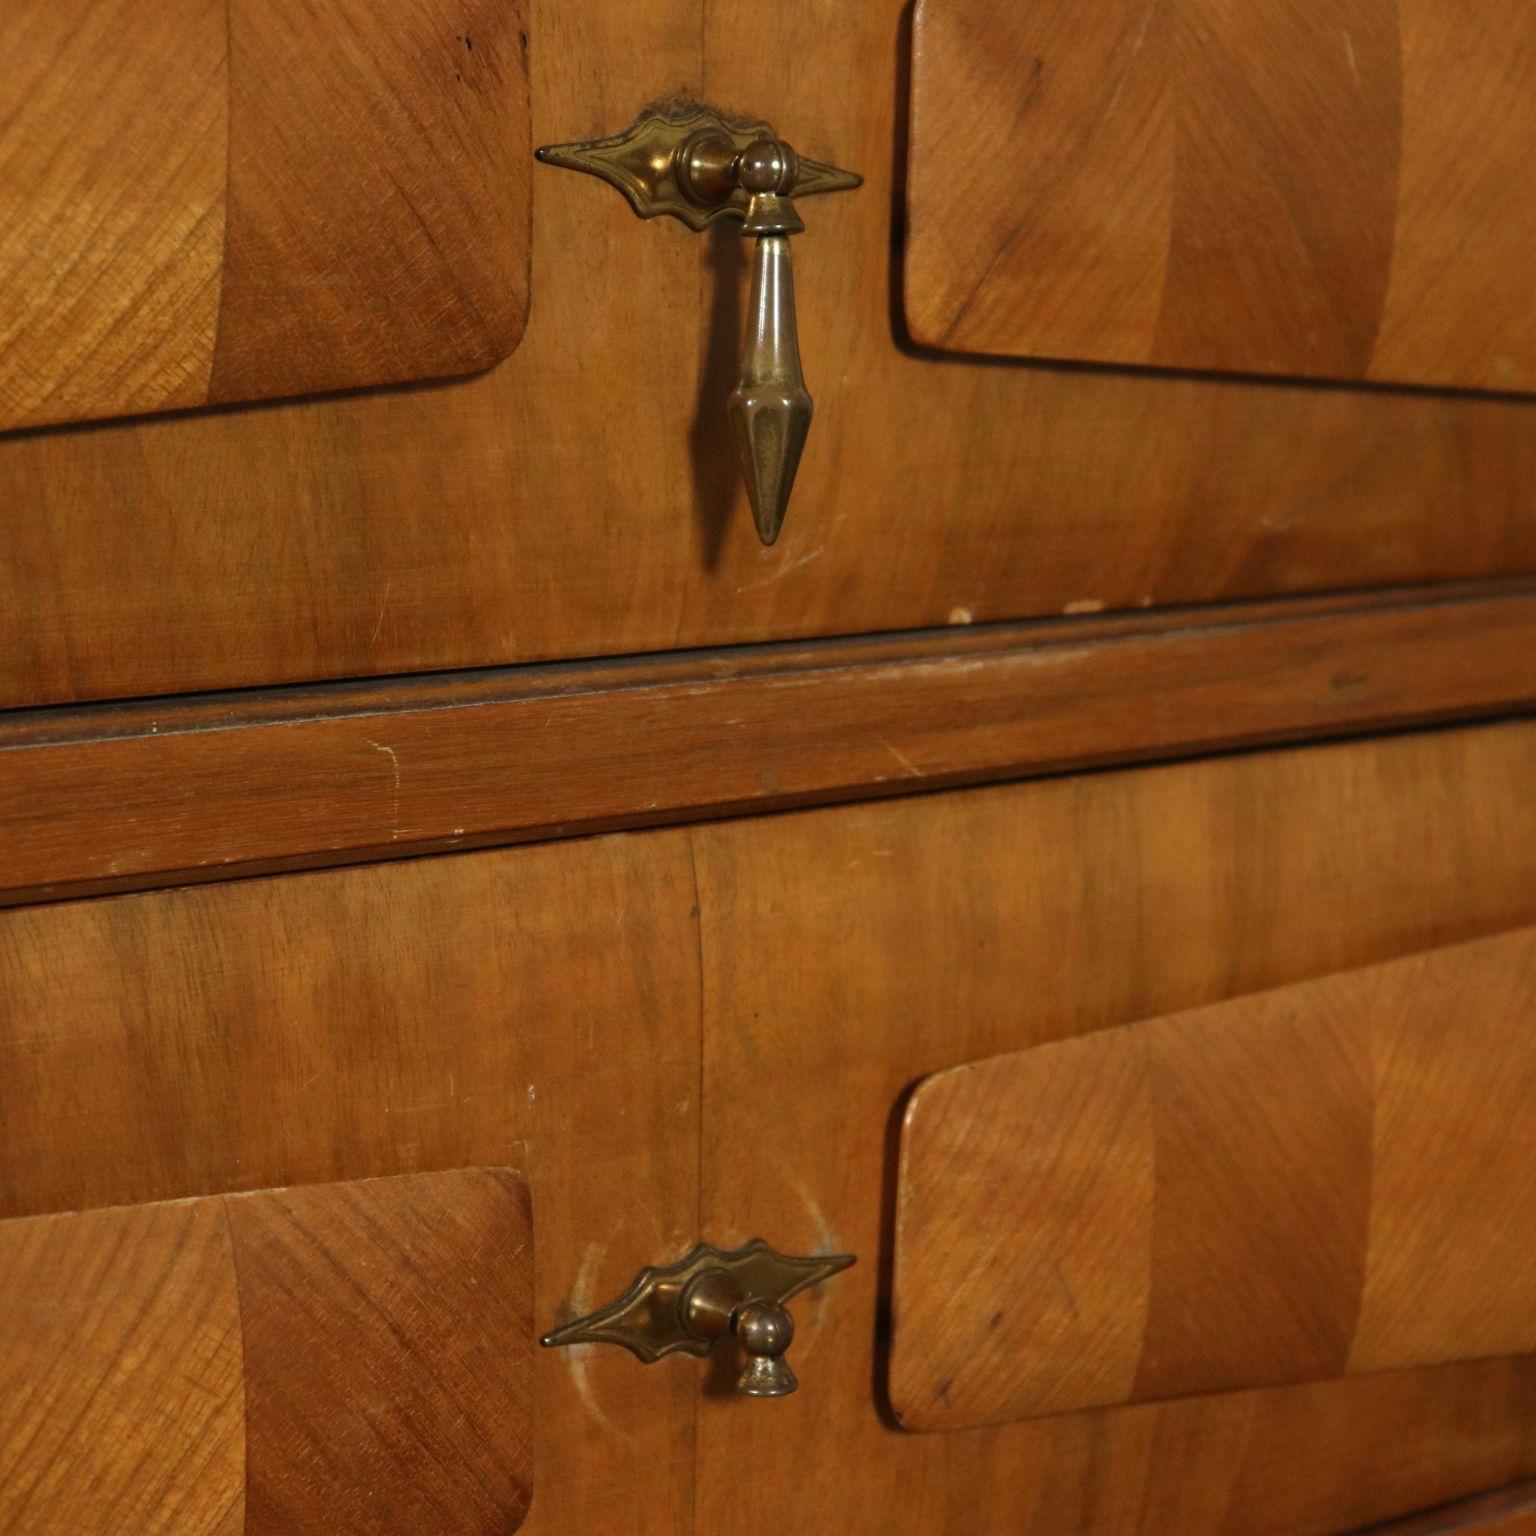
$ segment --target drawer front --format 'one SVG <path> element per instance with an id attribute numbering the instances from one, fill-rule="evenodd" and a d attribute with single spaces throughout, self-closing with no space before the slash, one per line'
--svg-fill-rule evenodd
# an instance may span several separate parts
<path id="1" fill-rule="evenodd" d="M 1522 85 L 1536 58 L 1536 21 L 1521 0 L 1490 0 L 1449 8 L 1435 0 L 1313 0 L 1233 4 L 1228 0 L 1107 0 L 1068 9 L 1020 7 L 1007 0 L 923 0 L 915 24 L 906 313 L 920 340 L 957 351 L 1490 390 L 1536 389 L 1536 323 L 1527 295 L 1536 201 L 1526 169 L 1536 149 L 1536 111 Z"/>
<path id="2" fill-rule="evenodd" d="M 443 206 L 512 220 L 532 197 L 531 319 L 516 352 L 488 373 L 446 384 L 273 403 L 259 407 L 0 436 L 0 705 L 167 693 L 1118 610 L 1462 578 L 1536 569 L 1536 438 L 1529 401 L 987 363 L 918 346 L 893 322 L 892 207 L 905 178 L 906 0 L 840 6 L 685 0 L 541 0 L 526 16 L 533 144 L 556 144 L 618 132 L 659 95 L 697 96 L 768 120 L 807 156 L 863 173 L 860 190 L 802 200 L 806 232 L 793 241 L 801 359 L 816 409 L 782 535 L 764 550 L 752 525 L 724 404 L 740 372 L 746 241 L 636 218 L 619 194 L 592 178 L 531 162 L 518 124 L 493 155 L 467 123 L 462 148 L 420 143 L 404 187 L 429 220 Z M 410 67 L 440 74 L 461 109 L 515 111 L 521 44 L 513 7 L 391 7 L 391 28 L 432 27 Z M 240 325 L 259 323 L 286 256 L 231 226 L 225 309 L 246 292 Z M 391 343 L 429 312 L 465 313 L 435 280 L 460 271 L 413 259 L 428 294 L 366 278 L 363 296 L 389 295 Z M 522 267 L 499 255 L 460 284 L 482 314 L 517 303 Z M 318 304 L 304 300 L 304 355 L 350 358 Z M 394 191 L 338 174 L 393 220 L 408 211 Z M 317 13 L 360 25 L 382 7 L 337 2 Z M 282 103 L 309 79 L 262 73 Z M 432 227 L 451 264 L 480 225 L 454 239 Z M 12 1 L 7 14 L 55 14 L 47 0 Z M 365 275 L 388 249 L 362 234 Z M 251 149 L 249 172 L 265 190 L 266 152 Z M 395 144 L 366 118 L 369 152 Z M 235 22 L 287 8 L 233 6 Z M 231 313 L 219 349 L 238 346 Z"/>
<path id="3" fill-rule="evenodd" d="M 62 1536 L 79 1532 L 251 1533 L 391 1532 L 411 1528 L 468 1536 L 517 1530 L 529 1505 L 533 1471 L 530 1403 L 532 1227 L 525 1184 L 507 1170 L 467 1170 L 0 1221 L 0 1530 L 11 1536 Z"/>
<path id="4" fill-rule="evenodd" d="M 528 305 L 529 136 L 526 70 L 516 4 L 379 6 L 358 0 L 159 0 L 148 8 L 111 0 L 10 0 L 0 21 L 0 288 L 0 430 L 426 378 L 486 368 L 517 346 Z"/>
<path id="5" fill-rule="evenodd" d="M 1536 1283 L 1526 1214 L 1536 1190 L 1536 1037 L 1536 931 L 1522 931 L 964 1066 L 923 1082 L 906 1111 L 897 1199 L 891 1398 L 904 1426 L 944 1429 L 1116 1404 L 1536 1351 Z"/>
<path id="6" fill-rule="evenodd" d="M 1536 1364 L 1530 1358 L 1475 1361 L 1119 1407 L 932 1435 L 902 1433 L 886 1399 L 887 1301 L 900 1107 L 914 1081 L 966 1063 L 1077 1040 L 1089 1049 L 1119 1027 L 1536 925 L 1536 726 L 1514 724 L 1290 750 L 785 815 L 13 910 L 0 915 L 0 1188 L 7 1217 L 476 1166 L 513 1167 L 526 1178 L 538 1216 L 535 1328 L 553 1330 L 618 1298 L 643 1266 L 669 1264 L 703 1241 L 731 1250 L 761 1236 L 789 1255 L 857 1254 L 855 1266 L 794 1298 L 796 1396 L 764 1405 L 730 1395 L 736 1362 L 640 1361 L 608 1344 L 540 1352 L 532 1371 L 538 1492 L 524 1529 L 601 1536 L 698 1528 L 767 1536 L 829 1524 L 865 1536 L 909 1529 L 1104 1536 L 1130 1528 L 1274 1536 L 1345 1531 L 1536 1474 Z M 785 1469 L 765 1496 L 742 1499 L 743 1465 Z"/>

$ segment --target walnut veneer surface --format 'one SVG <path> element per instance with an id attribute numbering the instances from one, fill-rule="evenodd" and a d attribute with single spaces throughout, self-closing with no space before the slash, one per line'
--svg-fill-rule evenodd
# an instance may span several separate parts
<path id="1" fill-rule="evenodd" d="M 921 341 L 963 351 L 1502 390 L 1536 389 L 1536 312 L 1528 301 L 1536 206 L 1528 165 L 1536 151 L 1536 113 L 1525 85 L 1536 65 L 1536 17 L 1517 0 L 1090 0 L 1076 5 L 1020 5 L 1011 0 L 922 0 L 916 9 L 905 309 Z"/>

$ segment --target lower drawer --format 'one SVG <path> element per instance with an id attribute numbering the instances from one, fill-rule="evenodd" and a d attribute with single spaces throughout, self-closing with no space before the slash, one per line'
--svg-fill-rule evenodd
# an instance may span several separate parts
<path id="1" fill-rule="evenodd" d="M 858 1254 L 859 1264 L 795 1299 L 797 1395 L 767 1403 L 732 1396 L 733 1364 L 672 1357 L 646 1367 L 624 1351 L 593 1343 L 539 1355 L 531 1369 L 535 1499 L 522 1529 L 565 1536 L 705 1530 L 760 1536 L 807 1530 L 1085 1535 L 1343 1532 L 1536 1474 L 1536 1360 L 1490 1359 L 1089 1409 L 927 1435 L 906 1433 L 892 1415 L 887 1361 L 902 1110 L 914 1083 L 949 1069 L 1536 925 L 1536 725 L 1514 724 L 1268 753 L 685 828 L 17 910 L 0 917 L 0 1214 L 13 1217 L 460 1168 L 507 1167 L 528 1183 L 539 1242 L 531 1319 L 540 1331 L 611 1301 L 643 1266 L 674 1261 L 701 1240 L 732 1247 L 760 1234 L 787 1252 Z"/>

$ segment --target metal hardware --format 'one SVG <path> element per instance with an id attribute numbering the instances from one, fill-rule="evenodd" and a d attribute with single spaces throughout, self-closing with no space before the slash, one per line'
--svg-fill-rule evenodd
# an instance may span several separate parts
<path id="1" fill-rule="evenodd" d="M 792 198 L 856 188 L 863 178 L 831 165 L 802 158 L 764 122 L 735 122 L 708 106 L 684 102 L 643 114 L 627 131 L 602 140 L 542 147 L 536 155 L 542 162 L 595 175 L 621 190 L 640 217 L 673 216 L 697 232 L 726 215 L 742 218 L 742 233 L 756 238 L 742 377 L 726 403 L 757 528 L 764 545 L 773 545 L 779 533 L 812 418 L 813 404 L 802 377 L 798 346 L 789 237 L 805 229 Z"/>
<path id="2" fill-rule="evenodd" d="M 783 1304 L 803 1290 L 854 1264 L 854 1256 L 799 1257 L 780 1254 L 759 1237 L 730 1252 L 702 1243 L 673 1266 L 643 1268 L 625 1294 L 602 1310 L 555 1328 L 540 1339 L 545 1348 L 597 1341 L 622 1345 L 648 1364 L 676 1351 L 704 1358 L 719 1338 L 734 1335 L 748 1358 L 735 1390 L 750 1397 L 779 1397 L 794 1392 L 799 1384 L 783 1356 L 793 1338 L 794 1324 Z"/>

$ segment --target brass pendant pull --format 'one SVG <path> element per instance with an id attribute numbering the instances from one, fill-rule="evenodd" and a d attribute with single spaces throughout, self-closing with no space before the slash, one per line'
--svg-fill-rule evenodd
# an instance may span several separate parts
<path id="1" fill-rule="evenodd" d="M 726 405 L 758 532 L 764 545 L 772 545 L 780 532 L 814 408 L 801 373 L 789 238 L 805 229 L 792 198 L 858 187 L 863 178 L 833 166 L 801 158 L 764 123 L 736 123 L 709 107 L 682 104 L 643 116 L 626 132 L 603 140 L 545 147 L 536 151 L 540 161 L 597 175 L 622 191 L 641 218 L 672 215 L 697 232 L 722 215 L 741 217 L 743 234 L 755 238 L 749 315 L 741 376 Z"/>
<path id="2" fill-rule="evenodd" d="M 733 1336 L 745 1351 L 746 1363 L 735 1390 L 749 1397 L 781 1397 L 796 1391 L 798 1383 L 784 1356 L 794 1334 L 793 1320 L 784 1305 L 792 1296 L 855 1263 L 854 1256 L 800 1257 L 781 1254 L 759 1238 L 728 1252 L 703 1243 L 673 1266 L 644 1268 L 624 1295 L 603 1309 L 553 1329 L 540 1340 L 546 1348 L 593 1341 L 619 1344 L 648 1364 L 676 1351 L 704 1358 L 720 1338 Z"/>

